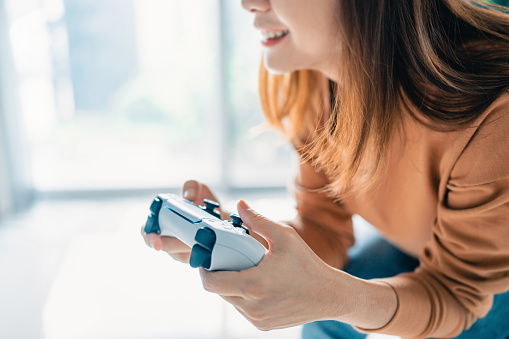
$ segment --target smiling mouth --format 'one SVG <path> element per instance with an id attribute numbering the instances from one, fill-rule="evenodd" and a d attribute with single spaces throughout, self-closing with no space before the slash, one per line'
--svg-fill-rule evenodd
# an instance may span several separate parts
<path id="1" fill-rule="evenodd" d="M 262 36 L 262 41 L 264 41 L 275 40 L 283 37 L 287 35 L 290 32 L 287 30 L 284 30 L 280 31 L 273 31 L 267 32 L 269 31 L 263 31 L 261 32 Z"/>

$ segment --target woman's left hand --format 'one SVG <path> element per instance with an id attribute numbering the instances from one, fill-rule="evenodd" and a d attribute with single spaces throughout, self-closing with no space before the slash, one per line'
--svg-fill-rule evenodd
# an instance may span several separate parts
<path id="1" fill-rule="evenodd" d="M 274 222 L 250 209 L 244 201 L 240 201 L 238 205 L 238 211 L 244 223 L 251 231 L 260 234 L 268 243 L 270 249 L 258 266 L 240 272 L 232 271 L 219 271 L 211 272 L 200 268 L 200 273 L 205 290 L 216 293 L 231 304 L 245 317 L 260 330 L 266 330 L 290 327 L 318 320 L 327 319 L 341 307 L 333 297 L 335 292 L 342 289 L 342 281 L 340 271 L 334 269 L 323 262 L 302 239 L 292 227 Z"/>

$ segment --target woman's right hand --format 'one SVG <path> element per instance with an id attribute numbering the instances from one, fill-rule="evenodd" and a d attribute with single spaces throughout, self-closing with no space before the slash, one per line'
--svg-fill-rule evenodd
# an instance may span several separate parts
<path id="1" fill-rule="evenodd" d="M 162 250 L 166 252 L 174 259 L 184 263 L 188 263 L 191 253 L 191 248 L 177 238 L 166 236 L 162 236 L 155 233 L 146 234 L 142 225 L 141 233 L 147 245 L 158 251 Z M 189 200 L 198 205 L 204 205 L 203 200 L 207 199 L 219 202 L 215 196 L 206 185 L 191 179 L 183 184 L 182 194 L 185 199 Z M 223 214 L 221 210 L 222 218 L 226 217 Z"/>

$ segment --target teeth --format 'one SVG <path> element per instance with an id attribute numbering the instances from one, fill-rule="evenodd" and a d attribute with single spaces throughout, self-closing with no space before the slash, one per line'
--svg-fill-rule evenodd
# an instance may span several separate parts
<path id="1" fill-rule="evenodd" d="M 289 31 L 287 30 L 282 30 L 284 31 L 274 32 L 261 32 L 262 36 L 265 39 L 263 40 L 279 38 L 289 33 Z"/>

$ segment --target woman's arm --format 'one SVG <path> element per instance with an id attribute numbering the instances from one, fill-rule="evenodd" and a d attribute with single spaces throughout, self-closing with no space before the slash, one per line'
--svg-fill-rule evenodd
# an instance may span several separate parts
<path id="1" fill-rule="evenodd" d="M 295 181 L 294 190 L 296 201 L 296 207 L 298 215 L 292 221 L 284 222 L 293 227 L 302 238 L 322 260 L 331 266 L 339 269 L 343 268 L 347 260 L 347 251 L 354 243 L 354 238 L 351 215 L 344 208 L 340 203 L 335 202 L 331 199 L 321 190 L 328 184 L 328 180 L 324 173 L 316 170 L 309 162 L 301 161 L 299 165 L 299 172 Z"/>
<path id="2" fill-rule="evenodd" d="M 232 305 L 259 329 L 265 330 L 289 327 L 318 320 L 338 320 L 369 329 L 380 328 L 390 321 L 397 307 L 396 295 L 390 286 L 382 283 L 363 280 L 331 267 L 321 260 L 302 239 L 292 227 L 274 222 L 256 213 L 241 201 L 238 206 L 239 213 L 246 225 L 263 237 L 269 245 L 269 251 L 259 265 L 250 269 L 238 272 L 211 272 L 200 269 L 203 285 L 206 290 L 218 294 Z"/>
<path id="3" fill-rule="evenodd" d="M 328 265 L 318 257 L 297 233 L 296 228 L 274 223 L 239 203 L 239 212 L 245 223 L 266 239 L 269 245 L 269 252 L 258 266 L 241 272 L 209 272 L 201 270 L 202 281 L 206 290 L 217 293 L 233 305 L 254 325 L 263 330 L 282 328 L 320 320 L 336 320 L 349 323 L 361 330 L 414 338 L 456 336 L 489 311 L 494 294 L 505 292 L 509 287 L 509 138 L 507 132 L 509 124 L 506 101 L 497 107 L 499 114 L 491 114 L 478 129 L 465 130 L 463 136 L 452 140 L 451 147 L 441 164 L 440 201 L 432 238 L 420 257 L 421 265 L 415 272 L 401 274 L 391 278 L 371 280 L 358 279 Z M 319 224 L 319 218 L 309 211 L 305 214 Z M 331 251 L 325 251 L 325 260 Z"/>

